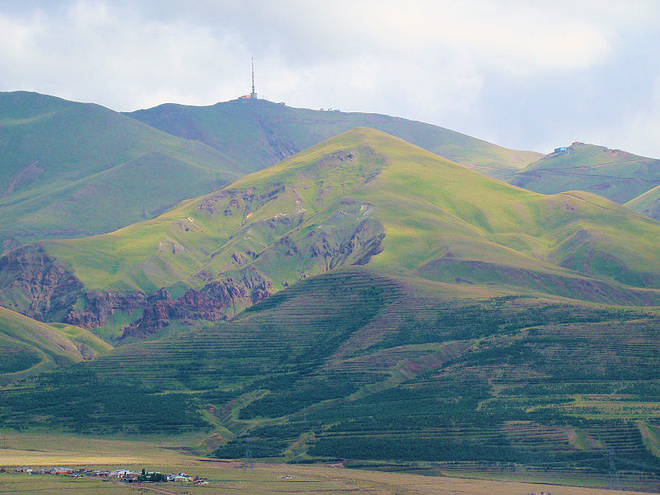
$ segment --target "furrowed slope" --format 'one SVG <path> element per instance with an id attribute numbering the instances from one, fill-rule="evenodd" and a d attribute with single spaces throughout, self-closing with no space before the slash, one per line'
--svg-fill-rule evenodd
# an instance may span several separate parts
<path id="1" fill-rule="evenodd" d="M 360 127 L 334 138 L 266 170 L 245 177 L 230 186 L 177 207 L 155 219 L 136 224 L 107 235 L 67 241 L 51 241 L 15 250 L 0 259 L 0 295 L 6 306 L 39 319 L 108 328 L 108 336 L 140 337 L 157 333 L 176 321 L 229 319 L 243 309 L 307 277 L 345 266 L 366 264 L 387 273 L 471 286 L 496 285 L 508 290 L 553 294 L 576 299 L 617 304 L 657 304 L 660 284 L 658 224 L 604 198 L 579 191 L 548 196 L 519 189 L 477 173 L 380 131 Z"/>
<path id="2" fill-rule="evenodd" d="M 580 190 L 597 194 L 618 203 L 623 204 L 642 194 L 660 184 L 660 160 L 638 156 L 622 151 L 581 143 L 574 143 L 565 149 L 561 149 L 533 163 L 509 177 L 507 181 L 515 185 L 546 194 L 552 194 L 572 190 Z"/>
<path id="3" fill-rule="evenodd" d="M 542 157 L 539 153 L 507 149 L 454 131 L 423 123 L 385 115 L 299 109 L 262 100 L 236 100 L 205 107 L 199 107 L 169 104 L 126 114 L 154 127 L 183 138 L 201 141 L 229 156 L 247 173 L 263 169 L 332 137 L 357 127 L 368 127 L 377 129 L 405 140 L 446 158 L 494 177 L 500 177 L 525 166 Z"/>
<path id="4" fill-rule="evenodd" d="M 0 307 L 0 383 L 4 385 L 56 367 L 73 364 L 96 356 L 109 351 L 112 347 L 87 330 L 80 328 L 68 326 L 57 327 L 33 320 L 15 312 Z"/>
<path id="5" fill-rule="evenodd" d="M 228 159 L 215 150 L 200 143 L 187 141 L 159 131 L 130 118 L 97 105 L 71 102 L 33 93 L 0 93 L 0 158 L 3 164 L 0 174 L 0 209 L 1 213 L 0 237 L 5 249 L 34 240 L 52 237 L 77 237 L 111 231 L 128 224 L 154 216 L 181 200 L 208 192 L 234 178 Z"/>
<path id="6" fill-rule="evenodd" d="M 48 424 L 75 431 L 126 432 L 157 431 L 161 424 L 165 432 L 207 428 L 211 449 L 220 458 L 243 458 L 247 438 L 251 439 L 252 456 L 304 461 L 332 458 L 392 462 L 512 462 L 594 474 L 607 468 L 608 453 L 613 450 L 620 471 L 655 473 L 659 467 L 658 453 L 647 439 L 657 434 L 659 395 L 657 312 L 573 303 L 560 299 L 478 294 L 443 283 L 388 277 L 368 267 L 352 267 L 309 278 L 251 307 L 234 320 L 178 337 L 123 346 L 93 361 L 36 380 L 19 388 L 1 391 L 0 421 L 4 426 Z M 80 382 L 93 384 L 101 393 L 73 393 Z M 157 407 L 173 407 L 182 414 L 153 416 Z M 123 415 L 117 415 L 123 404 L 129 404 Z M 66 413 L 53 405 L 66 403 Z"/>

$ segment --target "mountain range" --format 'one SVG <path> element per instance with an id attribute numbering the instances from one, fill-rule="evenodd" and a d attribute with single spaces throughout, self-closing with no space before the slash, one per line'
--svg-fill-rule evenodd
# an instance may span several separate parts
<path id="1" fill-rule="evenodd" d="M 264 101 L 242 100 L 200 108 L 166 105 L 124 116 L 95 106 L 73 106 L 148 133 L 157 145 L 200 152 L 223 186 L 183 201 L 157 215 L 98 235 L 64 239 L 55 234 L 9 250 L 0 259 L 0 353 L 12 356 L 2 370 L 0 426 L 53 427 L 86 433 L 207 431 L 207 440 L 194 449 L 220 457 L 241 457 L 247 437 L 253 439 L 253 455 L 299 461 L 334 458 L 395 462 L 510 462 L 601 470 L 613 450 L 622 467 L 656 473 L 660 465 L 660 377 L 657 372 L 660 293 L 660 223 L 626 206 L 653 194 L 656 161 L 590 145 L 575 144 L 546 156 L 512 151 L 432 126 L 383 116 L 300 110 Z M 33 202 L 48 169 L 15 181 L 14 192 Z M 10 133 L 29 124 L 27 105 L 18 105 Z M 37 116 L 71 104 L 45 98 Z M 46 211 L 54 194 L 51 190 L 39 200 Z M 107 163 L 109 151 L 89 145 Z M 35 345 L 35 334 L 49 336 L 41 347 Z M 39 366 L 56 371 L 38 375 Z M 581 190 L 567 190 L 578 180 Z M 592 193 L 605 190 L 612 199 Z"/>
<path id="2" fill-rule="evenodd" d="M 264 101 L 250 102 L 238 100 L 204 108 L 169 105 L 125 115 L 94 104 L 79 103 L 28 92 L 0 93 L 0 150 L 3 166 L 0 172 L 0 209 L 4 220 L 0 226 L 0 238 L 5 250 L 40 239 L 81 237 L 109 232 L 138 221 L 156 216 L 180 201 L 206 193 L 247 173 L 265 168 L 299 151 L 350 128 L 367 124 L 384 127 L 434 151 L 446 152 L 470 165 L 495 170 L 520 166 L 541 155 L 529 152 L 517 152 L 435 126 L 380 115 L 339 113 L 294 109 Z"/>

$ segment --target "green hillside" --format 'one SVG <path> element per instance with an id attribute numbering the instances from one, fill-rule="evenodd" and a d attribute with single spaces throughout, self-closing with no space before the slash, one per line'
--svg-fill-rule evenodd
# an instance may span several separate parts
<path id="1" fill-rule="evenodd" d="M 34 93 L 0 93 L 0 213 L 0 245 L 6 249 L 35 240 L 46 238 L 79 237 L 108 232 L 134 222 L 153 217 L 181 200 L 203 194 L 235 178 L 227 158 L 215 150 L 200 143 L 187 141 L 159 131 L 118 113 L 96 105 L 71 102 Z"/>
<path id="2" fill-rule="evenodd" d="M 38 318 L 84 325 L 119 345 L 98 358 L 0 390 L 0 427 L 34 427 L 100 434 L 206 433 L 207 441 L 185 447 L 221 458 L 242 458 L 248 441 L 256 458 L 276 457 L 291 461 L 344 460 L 394 468 L 429 467 L 436 463 L 523 464 L 534 468 L 594 475 L 607 471 L 610 451 L 627 475 L 655 477 L 660 471 L 660 380 L 658 308 L 660 304 L 660 224 L 610 200 L 583 191 L 544 195 L 499 182 L 376 129 L 358 128 L 334 137 L 280 163 L 199 198 L 186 201 L 158 217 L 104 235 L 80 239 L 47 241 L 13 250 L 0 259 L 0 297 L 7 306 Z"/>
<path id="3" fill-rule="evenodd" d="M 108 235 L 72 241 L 55 241 L 45 245 L 49 253 L 72 266 L 75 274 L 88 288 L 138 289 L 147 292 L 183 281 L 192 286 L 204 285 L 204 272 L 212 276 L 250 268 L 267 275 L 278 289 L 296 282 L 303 275 L 319 274 L 352 258 L 338 258 L 343 243 L 359 233 L 362 250 L 378 238 L 383 251 L 372 259 L 371 265 L 402 274 L 412 273 L 435 278 L 434 263 L 453 265 L 462 261 L 477 261 L 575 278 L 580 273 L 641 287 L 658 287 L 658 273 L 652 263 L 660 253 L 655 241 L 658 225 L 600 197 L 578 192 L 546 196 L 515 188 L 473 172 L 382 132 L 363 128 L 347 132 L 264 171 L 252 174 L 217 192 L 183 204 L 152 221 L 137 224 Z M 622 230 L 631 234 L 624 244 L 619 236 Z"/>
<path id="4" fill-rule="evenodd" d="M 250 308 L 233 321 L 177 337 L 123 346 L 95 360 L 54 374 L 42 375 L 23 387 L 1 391 L 0 425 L 45 426 L 83 433 L 179 433 L 191 430 L 206 432 L 210 441 L 196 447 L 221 458 L 243 458 L 248 438 L 254 458 L 278 457 L 297 462 L 319 459 L 368 460 L 391 467 L 429 466 L 428 462 L 474 463 L 513 462 L 550 470 L 557 476 L 571 472 L 596 474 L 607 470 L 608 452 L 613 451 L 621 474 L 652 476 L 660 469 L 659 451 L 648 438 L 658 433 L 660 394 L 657 311 L 566 302 L 562 299 L 476 293 L 442 283 L 385 276 L 367 267 L 352 267 L 309 278 Z"/>
<path id="5" fill-rule="evenodd" d="M 264 100 L 239 100 L 203 107 L 168 104 L 127 114 L 132 117 L 171 134 L 205 143 L 232 158 L 237 166 L 236 171 L 253 172 L 266 168 L 294 154 L 356 127 L 367 127 L 377 129 L 407 141 L 446 158 L 494 177 L 501 177 L 521 168 L 542 157 L 540 153 L 507 149 L 460 133 L 425 123 L 378 114 L 315 110 L 294 108 Z"/>
<path id="6" fill-rule="evenodd" d="M 135 224 L 110 234 L 81 239 L 46 242 L 13 251 L 0 260 L 0 298 L 7 307 L 39 319 L 106 328 L 108 338 L 156 333 L 178 320 L 216 320 L 230 317 L 266 297 L 307 277 L 344 266 L 365 264 L 398 276 L 414 276 L 452 284 L 486 285 L 597 302 L 646 305 L 657 304 L 660 284 L 658 224 L 604 198 L 579 191 L 548 196 L 519 189 L 487 177 L 377 130 L 359 128 L 331 139 L 264 171 L 253 173 L 220 190 L 182 204 L 155 219 Z"/>
<path id="7" fill-rule="evenodd" d="M 660 220 L 660 185 L 659 185 L 624 204 L 626 206 L 653 219 Z"/>
<path id="8" fill-rule="evenodd" d="M 60 366 L 68 365 L 96 357 L 109 351 L 113 348 L 88 330 L 68 325 L 55 324 L 51 325 L 36 321 L 0 306 L 0 384 L 4 385 Z"/>
<path id="9" fill-rule="evenodd" d="M 552 194 L 572 190 L 582 190 L 600 195 L 618 203 L 623 204 L 642 194 L 660 184 L 660 160 L 638 156 L 622 151 L 581 143 L 574 143 L 564 150 L 559 150 L 537 161 L 508 177 L 507 181 L 520 187 L 546 194 Z"/>

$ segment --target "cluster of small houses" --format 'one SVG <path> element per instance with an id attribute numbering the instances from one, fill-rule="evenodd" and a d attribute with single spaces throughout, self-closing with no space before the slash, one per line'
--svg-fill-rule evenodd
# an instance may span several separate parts
<path id="1" fill-rule="evenodd" d="M 90 470 L 86 468 L 82 468 L 76 469 L 64 467 L 56 467 L 45 469 L 33 469 L 30 467 L 18 467 L 13 471 L 20 473 L 50 475 L 57 475 L 73 477 L 93 477 L 110 480 L 114 480 L 127 483 L 135 483 L 140 481 L 140 477 L 144 474 L 141 472 L 137 472 L 126 469 L 118 469 L 110 471 L 104 470 Z M 163 474 L 167 482 L 193 483 L 195 485 L 209 484 L 206 478 L 191 476 L 185 473 L 177 474 Z M 161 474 L 149 471 L 144 471 L 146 475 Z"/>

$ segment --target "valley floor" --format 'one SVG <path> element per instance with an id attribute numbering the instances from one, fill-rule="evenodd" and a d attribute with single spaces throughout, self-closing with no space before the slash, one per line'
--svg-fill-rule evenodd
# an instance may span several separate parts
<path id="1" fill-rule="evenodd" d="M 416 474 L 387 472 L 359 469 L 346 469 L 341 466 L 299 465 L 257 463 L 247 470 L 242 462 L 227 462 L 196 457 L 176 447 L 177 439 L 161 441 L 152 438 L 137 442 L 123 439 L 102 439 L 64 435 L 43 435 L 32 433 L 0 432 L 0 466 L 8 471 L 0 474 L 0 494 L 26 494 L 31 493 L 50 494 L 73 493 L 122 495 L 139 493 L 190 494 L 315 494 L 432 495 L 487 495 L 496 494 L 525 495 L 543 492 L 554 495 L 615 495 L 618 491 L 568 485 L 590 483 L 603 486 L 607 484 L 607 473 L 603 473 L 603 479 L 581 479 L 565 474 L 545 483 L 523 483 L 523 473 L 516 470 L 496 472 L 485 469 L 466 471 L 436 471 L 442 475 L 426 476 Z M 200 486 L 172 483 L 130 485 L 90 478 L 70 478 L 62 476 L 34 475 L 15 473 L 13 468 L 18 466 L 47 467 L 60 466 L 114 469 L 125 468 L 138 471 L 144 468 L 166 472 L 186 471 L 189 475 L 207 477 L 210 484 Z M 527 480 L 544 479 L 543 474 L 528 475 Z M 640 486 L 648 493 L 653 486 Z"/>

